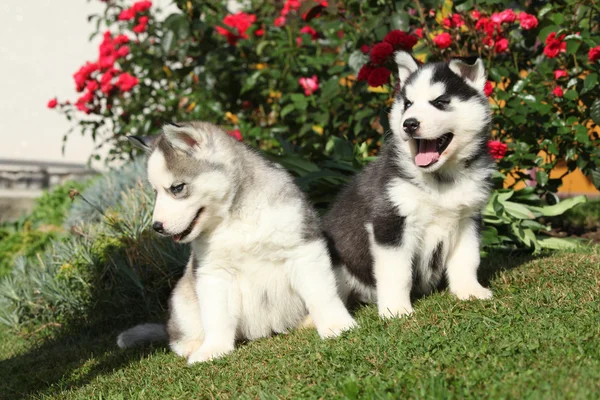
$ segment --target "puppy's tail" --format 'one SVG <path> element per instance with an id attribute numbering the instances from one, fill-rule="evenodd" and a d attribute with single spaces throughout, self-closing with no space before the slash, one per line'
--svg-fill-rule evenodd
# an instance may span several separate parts
<path id="1" fill-rule="evenodd" d="M 118 346 L 123 349 L 132 347 L 143 343 L 165 341 L 169 340 L 164 324 L 155 324 L 147 323 L 145 324 L 141 324 L 120 333 L 117 339 Z"/>

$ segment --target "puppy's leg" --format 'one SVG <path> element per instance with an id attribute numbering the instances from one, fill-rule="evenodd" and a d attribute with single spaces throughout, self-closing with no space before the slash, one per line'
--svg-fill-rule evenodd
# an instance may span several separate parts
<path id="1" fill-rule="evenodd" d="M 179 281 L 173 291 L 169 303 L 169 320 L 167 324 L 170 346 L 175 353 L 183 357 L 189 357 L 202 344 L 204 337 L 204 332 L 202 327 L 201 314 L 195 287 L 195 281 L 192 269 L 192 260 L 190 260 L 185 273 Z"/>
<path id="2" fill-rule="evenodd" d="M 355 327 L 356 323 L 350 315 L 339 296 L 337 291 L 335 278 L 324 241 L 313 241 L 297 249 L 297 255 L 291 269 L 291 285 L 299 294 L 306 305 L 319 334 L 323 338 L 338 336 L 341 332 Z"/>
<path id="3" fill-rule="evenodd" d="M 205 334 L 204 343 L 188 358 L 188 364 L 207 361 L 227 354 L 234 350 L 235 339 L 238 322 L 237 315 L 239 311 L 239 294 L 235 286 L 235 282 L 226 271 L 213 271 L 209 274 L 198 271 L 196 290 L 202 315 L 202 322 Z"/>
<path id="4" fill-rule="evenodd" d="M 450 292 L 462 300 L 468 299 L 472 297 L 479 299 L 487 299 L 492 298 L 492 292 L 488 289 L 484 288 L 477 280 L 477 272 L 480 262 L 480 254 L 479 243 L 480 239 L 477 227 L 477 222 L 470 218 L 463 220 L 460 224 L 457 242 L 447 262 L 447 274 Z"/>
<path id="5" fill-rule="evenodd" d="M 413 311 L 410 298 L 410 294 L 412 286 L 412 250 L 406 246 L 388 246 L 372 241 L 372 251 L 374 266 L 374 273 L 376 281 L 377 303 L 379 315 L 383 318 L 398 317 L 411 314 Z"/>

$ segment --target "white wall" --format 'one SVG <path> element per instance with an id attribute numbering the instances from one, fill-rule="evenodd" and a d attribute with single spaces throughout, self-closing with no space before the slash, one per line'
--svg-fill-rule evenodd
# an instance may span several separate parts
<path id="1" fill-rule="evenodd" d="M 91 138 L 82 136 L 78 131 L 73 132 L 68 140 L 64 156 L 61 152 L 62 138 L 72 125 L 58 111 L 45 108 L 48 100 L 56 96 L 60 100 L 77 100 L 72 74 L 87 60 L 96 60 L 100 35 L 91 43 L 87 40 L 95 27 L 87 22 L 87 15 L 104 11 L 105 5 L 99 0 L 0 0 L 0 158 L 53 161 L 86 162 L 93 149 Z M 172 3 L 167 0 L 153 0 L 154 7 Z"/>

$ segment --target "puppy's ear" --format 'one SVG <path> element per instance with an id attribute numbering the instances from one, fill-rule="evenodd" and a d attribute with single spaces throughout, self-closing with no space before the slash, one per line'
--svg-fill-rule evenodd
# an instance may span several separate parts
<path id="1" fill-rule="evenodd" d="M 174 147 L 187 153 L 191 153 L 194 149 L 199 148 L 206 142 L 206 135 L 190 126 L 168 124 L 163 127 L 163 131 L 166 141 Z"/>
<path id="2" fill-rule="evenodd" d="M 154 142 L 158 136 L 127 136 L 127 138 L 133 146 L 142 150 L 148 155 L 152 150 Z"/>
<path id="3" fill-rule="evenodd" d="M 477 57 L 465 57 L 461 58 L 455 58 L 449 62 L 449 68 L 457 75 L 466 80 L 467 83 L 479 91 L 483 91 L 487 80 L 485 70 L 485 68 L 481 59 Z"/>
<path id="4" fill-rule="evenodd" d="M 414 58 L 408 53 L 403 51 L 399 51 L 395 53 L 395 61 L 398 66 L 398 72 L 400 83 L 402 86 L 406 79 L 414 72 L 418 69 L 418 65 Z"/>

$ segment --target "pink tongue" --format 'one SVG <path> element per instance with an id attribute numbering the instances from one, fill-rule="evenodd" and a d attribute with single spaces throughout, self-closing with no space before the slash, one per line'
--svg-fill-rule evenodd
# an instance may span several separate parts
<path id="1" fill-rule="evenodd" d="M 425 167 L 429 165 L 438 160 L 439 154 L 437 151 L 436 140 L 418 140 L 418 150 L 415 159 L 416 166 Z"/>

